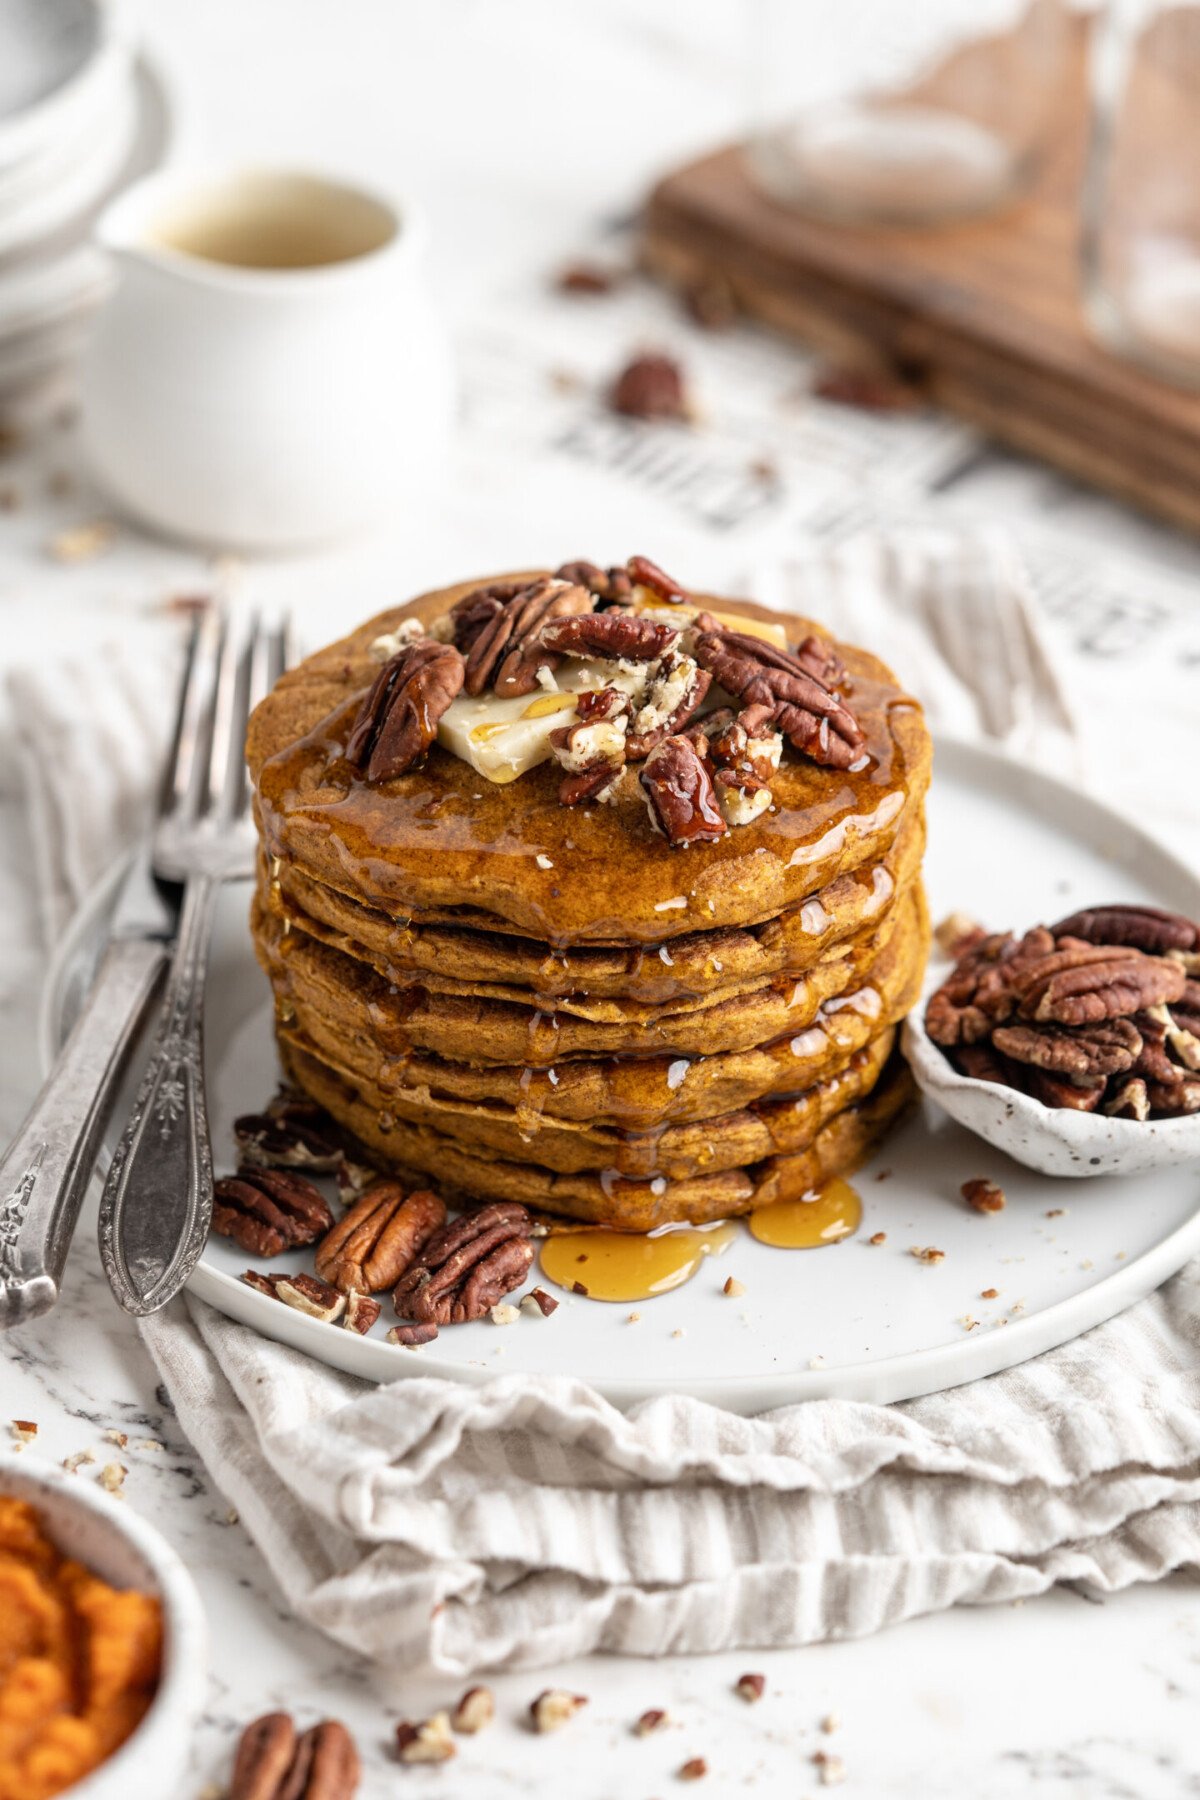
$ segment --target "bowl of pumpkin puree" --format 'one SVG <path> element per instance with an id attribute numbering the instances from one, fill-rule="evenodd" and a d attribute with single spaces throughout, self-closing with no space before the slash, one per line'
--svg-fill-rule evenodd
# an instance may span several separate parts
<path id="1" fill-rule="evenodd" d="M 204 1700 L 206 1673 L 205 1625 L 199 1597 L 183 1564 L 164 1539 L 124 1502 L 115 1500 L 82 1475 L 25 1457 L 0 1469 L 0 1800 L 50 1800 L 67 1793 L 75 1800 L 162 1800 L 173 1793 L 186 1768 L 191 1730 Z"/>

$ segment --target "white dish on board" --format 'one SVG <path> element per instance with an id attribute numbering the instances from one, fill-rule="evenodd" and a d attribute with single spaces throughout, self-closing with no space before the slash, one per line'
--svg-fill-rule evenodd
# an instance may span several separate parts
<path id="1" fill-rule="evenodd" d="M 811 1252 L 768 1249 L 739 1228 L 731 1245 L 680 1289 L 630 1306 L 568 1296 L 549 1320 L 521 1315 L 518 1324 L 453 1326 L 419 1353 L 386 1344 L 390 1307 L 366 1338 L 303 1316 L 240 1281 L 249 1258 L 226 1240 L 213 1238 L 190 1281 L 190 1293 L 277 1340 L 369 1380 L 436 1374 L 473 1382 L 518 1373 L 579 1377 L 620 1406 L 668 1392 L 685 1392 L 745 1414 L 816 1396 L 893 1402 L 986 1376 L 1063 1343 L 1145 1296 L 1200 1250 L 1200 1167 L 1066 1184 L 1024 1168 L 959 1126 L 926 1100 L 853 1180 L 862 1197 L 864 1218 L 856 1237 Z M 926 875 L 934 917 L 961 909 L 989 923 L 1057 917 L 1085 903 L 1146 900 L 1200 916 L 1200 880 L 1132 822 L 1052 778 L 991 752 L 942 741 L 936 751 Z M 209 1097 L 218 1169 L 233 1168 L 231 1120 L 268 1102 L 277 1080 L 267 987 L 255 964 L 247 928 L 248 886 L 224 893 L 215 932 L 206 1011 Z M 62 1039 L 101 944 L 112 880 L 83 909 L 60 950 L 47 988 L 42 1034 L 47 1058 Z M 982 1174 L 1001 1183 L 1009 1203 L 998 1215 L 977 1215 L 959 1197 L 962 1181 Z M 932 1245 L 945 1253 L 935 1266 L 916 1260 L 909 1251 Z M 744 1297 L 729 1299 L 720 1290 L 731 1273 L 744 1285 Z M 272 1262 L 271 1268 L 312 1266 L 301 1252 Z"/>

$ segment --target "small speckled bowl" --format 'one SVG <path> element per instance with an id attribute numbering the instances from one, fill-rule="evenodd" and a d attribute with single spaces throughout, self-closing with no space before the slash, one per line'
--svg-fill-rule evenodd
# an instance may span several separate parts
<path id="1" fill-rule="evenodd" d="M 68 1789 L 64 1800 L 129 1800 L 134 1796 L 180 1794 L 188 1758 L 192 1728 L 204 1703 L 207 1684 L 207 1632 L 199 1595 L 183 1563 L 162 1537 L 123 1502 L 112 1499 L 90 1480 L 24 1454 L 0 1466 L 0 1492 L 34 1504 L 46 1534 L 65 1553 L 83 1563 L 111 1585 L 157 1594 L 163 1608 L 164 1656 L 160 1686 L 145 1717 L 126 1743 L 94 1772 Z"/>
<path id="2" fill-rule="evenodd" d="M 958 1122 L 1025 1166 L 1054 1177 L 1134 1175 L 1191 1162 L 1200 1165 L 1200 1114 L 1178 1119 L 1138 1121 L 1048 1107 L 1012 1088 L 960 1075 L 924 1030 L 924 998 L 919 1009 L 909 1016 L 903 1028 L 902 1047 L 919 1087 Z"/>

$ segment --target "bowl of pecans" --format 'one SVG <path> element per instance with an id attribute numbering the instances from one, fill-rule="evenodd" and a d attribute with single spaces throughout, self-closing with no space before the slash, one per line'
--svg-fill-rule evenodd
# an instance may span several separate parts
<path id="1" fill-rule="evenodd" d="M 958 1122 L 1029 1167 L 1054 1176 L 1130 1175 L 1200 1159 L 1200 924 L 1159 908 L 1118 903 L 1082 909 L 1050 927 L 1037 925 L 1022 935 L 968 930 L 951 947 L 955 967 L 904 1026 L 903 1048 L 919 1086 Z"/>

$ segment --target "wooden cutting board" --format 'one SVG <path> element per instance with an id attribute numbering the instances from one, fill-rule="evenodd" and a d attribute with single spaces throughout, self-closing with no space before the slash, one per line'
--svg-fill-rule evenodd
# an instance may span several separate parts
<path id="1" fill-rule="evenodd" d="M 752 181 L 741 146 L 726 147 L 666 176 L 651 193 L 643 218 L 640 253 L 649 270 L 682 289 L 710 281 L 723 282 L 743 310 L 841 362 L 883 358 L 920 381 L 931 400 L 1001 440 L 1188 529 L 1200 533 L 1200 394 L 1174 388 L 1102 348 L 1087 328 L 1080 297 L 1078 196 L 1087 131 L 1081 69 L 1074 104 L 1028 198 L 989 218 L 937 227 L 859 228 L 811 219 L 764 196 Z"/>

